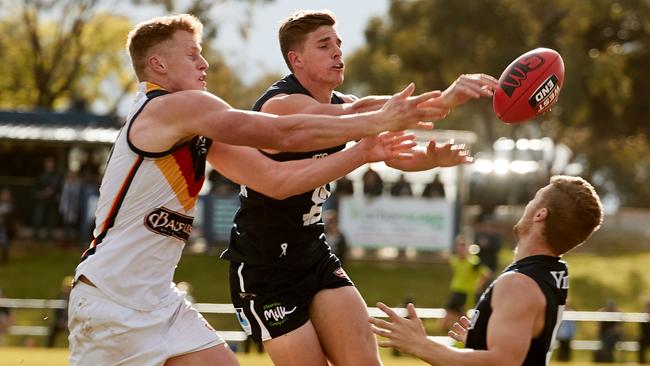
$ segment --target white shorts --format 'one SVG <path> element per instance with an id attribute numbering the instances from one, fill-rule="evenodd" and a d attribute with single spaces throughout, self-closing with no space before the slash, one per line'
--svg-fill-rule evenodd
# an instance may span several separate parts
<path id="1" fill-rule="evenodd" d="M 163 365 L 168 358 L 205 349 L 225 342 L 207 322 L 192 306 L 186 299 L 183 292 L 175 292 L 179 299 L 168 306 L 151 311 L 141 311 L 122 306 L 111 300 L 98 289 L 79 281 L 71 292 L 69 303 L 69 328 L 70 366 L 105 365 Z"/>

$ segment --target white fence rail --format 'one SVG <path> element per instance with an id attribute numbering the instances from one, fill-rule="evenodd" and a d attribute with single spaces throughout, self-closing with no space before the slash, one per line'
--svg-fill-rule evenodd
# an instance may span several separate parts
<path id="1" fill-rule="evenodd" d="M 603 321 L 618 322 L 641 323 L 650 322 L 650 314 L 644 313 L 602 312 L 580 311 L 564 311 L 563 320 L 569 320 L 589 322 L 599 322 Z M 64 309 L 66 305 L 66 300 L 30 299 L 0 299 L 0 307 L 28 309 Z M 195 308 L 200 312 L 206 314 L 235 314 L 235 309 L 231 304 L 195 303 Z M 48 335 L 48 327 L 43 326 L 13 325 L 10 329 L 10 335 L 44 336 Z M 418 308 L 417 313 L 421 319 L 439 319 L 445 317 L 445 309 L 439 308 Z M 600 349 L 600 341 L 594 340 L 572 340 L 571 345 L 572 349 L 581 350 L 595 350 Z M 246 339 L 245 333 L 241 331 L 217 331 L 223 338 L 229 341 L 242 341 Z M 640 348 L 637 341 L 622 341 L 617 343 L 616 349 L 623 351 L 636 351 Z M 368 307 L 368 313 L 374 317 L 387 317 L 382 311 L 375 307 Z M 451 338 L 443 336 L 432 336 L 431 339 L 444 344 L 452 344 Z M 395 308 L 396 314 L 406 316 L 407 312 L 405 308 Z"/>

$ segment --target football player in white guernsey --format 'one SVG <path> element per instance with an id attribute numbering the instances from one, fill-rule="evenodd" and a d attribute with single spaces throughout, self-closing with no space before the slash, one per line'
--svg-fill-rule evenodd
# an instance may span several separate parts
<path id="1" fill-rule="evenodd" d="M 231 351 L 173 284 L 173 273 L 191 229 L 197 197 L 203 182 L 206 159 L 229 178 L 278 198 L 315 188 L 368 162 L 403 156 L 414 145 L 412 136 L 398 131 L 408 128 L 431 128 L 430 122 L 445 116 L 448 110 L 428 104 L 440 93 L 429 93 L 410 98 L 414 85 L 395 95 L 380 111 L 341 117 L 299 115 L 282 117 L 275 115 L 236 110 L 219 98 L 205 91 L 207 63 L 201 54 L 201 24 L 196 17 L 187 14 L 153 19 L 139 24 L 128 36 L 128 47 L 135 72 L 141 84 L 133 108 L 113 147 L 100 190 L 94 238 L 77 269 L 69 306 L 70 360 L 71 365 L 236 365 L 237 361 Z M 266 158 L 257 150 L 238 145 L 297 151 L 327 147 L 367 136 L 352 152 L 345 156 L 320 159 L 317 166 L 309 162 L 276 163 Z M 397 131 L 378 135 L 384 131 Z"/>
<path id="2" fill-rule="evenodd" d="M 389 316 L 391 322 L 373 318 L 368 319 L 374 325 L 373 332 L 387 339 L 379 341 L 380 346 L 390 347 L 415 356 L 432 365 L 524 366 L 549 365 L 553 341 L 560 323 L 569 287 L 568 269 L 561 256 L 584 242 L 602 224 L 603 212 L 600 200 L 592 185 L 580 177 L 554 176 L 548 185 L 538 190 L 535 196 L 527 205 L 522 216 L 514 227 L 517 244 L 514 261 L 483 293 L 470 319 L 464 317 L 452 327 L 449 334 L 452 338 L 465 344 L 467 349 L 452 348 L 428 339 L 423 325 L 412 303 L 407 305 L 408 316 L 404 318 L 382 303 L 376 305 Z"/>
<path id="3" fill-rule="evenodd" d="M 292 74 L 272 86 L 269 91 L 282 83 L 297 84 L 303 92 L 286 93 L 281 91 L 266 100 L 264 95 L 254 107 L 261 105 L 260 111 L 282 115 L 301 113 L 312 113 L 338 115 L 377 110 L 385 106 L 391 96 L 369 96 L 360 99 L 352 95 L 346 95 L 333 91 L 343 82 L 345 66 L 342 55 L 341 40 L 335 28 L 335 17 L 330 11 L 299 11 L 283 21 L 279 30 L 280 47 L 286 63 Z M 381 363 L 375 339 L 366 320 L 368 315 L 364 301 L 356 288 L 350 282 L 350 286 L 328 285 L 314 289 L 315 295 L 309 305 L 309 320 L 298 328 L 290 326 L 284 334 L 271 334 L 262 340 L 275 365 L 300 365 L 304 364 L 323 365 L 329 361 L 339 365 L 377 365 Z M 405 171 L 419 171 L 468 163 L 472 160 L 462 146 L 451 143 L 438 145 L 432 140 L 425 149 L 417 149 L 414 158 L 406 160 L 386 160 L 386 165 Z M 449 109 L 458 106 L 471 99 L 490 97 L 497 86 L 497 80 L 491 76 L 482 74 L 462 75 L 438 98 L 432 99 L 425 104 Z M 268 154 L 287 155 L 284 149 L 265 149 Z M 257 230 L 237 222 L 239 230 L 251 232 Z M 234 262 L 253 263 L 257 258 L 245 258 Z M 331 321 L 330 314 L 338 313 L 336 322 Z M 295 349 L 309 350 L 309 352 L 295 353 Z M 255 242 L 258 246 L 270 244 Z M 336 156 L 342 152 L 337 152 L 329 156 Z M 277 231 L 289 231 L 288 227 Z M 333 102 L 342 98 L 342 103 Z M 278 218 L 278 223 L 286 222 Z"/>

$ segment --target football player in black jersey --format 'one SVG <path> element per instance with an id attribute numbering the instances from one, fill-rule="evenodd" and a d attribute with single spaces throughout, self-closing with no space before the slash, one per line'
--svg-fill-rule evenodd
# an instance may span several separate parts
<path id="1" fill-rule="evenodd" d="M 336 365 L 381 365 L 375 339 L 366 320 L 368 315 L 365 302 L 342 268 L 340 262 L 331 252 L 324 234 L 321 216 L 322 206 L 330 193 L 328 183 L 314 190 L 280 200 L 261 194 L 252 187 L 242 186 L 241 207 L 236 216 L 229 247 L 221 256 L 231 262 L 230 275 L 231 297 L 243 328 L 257 340 L 264 341 L 265 348 L 276 365 L 326 365 L 328 361 Z M 334 15 L 328 11 L 308 11 L 294 14 L 282 23 L 279 32 L 281 50 L 291 74 L 272 85 L 256 103 L 253 110 L 282 115 L 305 113 L 336 115 L 375 110 L 386 104 L 389 96 L 373 96 L 360 99 L 333 91 L 343 81 L 344 67 L 341 49 L 341 40 L 334 27 Z M 400 161 L 388 160 L 387 165 L 406 171 L 415 171 L 461 164 L 472 161 L 465 148 L 448 143 L 438 147 L 433 140 L 426 149 L 417 150 L 413 159 Z M 421 105 L 448 109 L 473 98 L 490 97 L 498 81 L 489 75 L 476 74 L 461 77 L 437 98 L 432 98 Z M 329 155 L 339 155 L 345 144 L 303 153 L 291 153 L 281 150 L 264 150 L 264 154 L 274 160 L 319 159 Z"/>
<path id="2" fill-rule="evenodd" d="M 548 365 L 551 357 L 551 345 L 559 325 L 566 302 L 569 280 L 566 263 L 560 259 L 562 255 L 584 242 L 602 223 L 603 215 L 601 202 L 593 187 L 580 177 L 553 176 L 548 185 L 538 190 L 534 198 L 527 205 L 522 216 L 514 227 L 517 244 L 514 261 L 489 287 L 482 295 L 470 319 L 464 317 L 450 329 L 449 335 L 456 340 L 464 343 L 468 349 L 461 350 L 442 345 L 427 338 L 423 325 L 411 303 L 407 305 L 408 317 L 404 319 L 382 303 L 377 304 L 390 318 L 391 322 L 369 317 L 375 333 L 388 339 L 378 342 L 381 346 L 394 348 L 413 355 L 433 365 L 479 365 L 483 366 Z"/>

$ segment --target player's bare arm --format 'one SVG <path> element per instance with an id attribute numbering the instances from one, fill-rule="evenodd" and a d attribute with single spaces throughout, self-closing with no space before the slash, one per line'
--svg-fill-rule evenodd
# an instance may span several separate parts
<path id="1" fill-rule="evenodd" d="M 499 366 L 510 366 L 521 365 L 525 358 L 531 339 L 539 335 L 544 325 L 544 311 L 547 301 L 535 281 L 522 274 L 510 273 L 500 277 L 495 286 L 492 301 L 493 312 L 488 327 L 488 350 L 461 350 L 437 343 L 428 339 L 421 321 L 417 316 L 413 304 L 408 305 L 408 318 L 403 318 L 385 305 L 380 303 L 376 305 L 389 316 L 391 322 L 373 318 L 368 319 L 373 325 L 373 332 L 387 339 L 378 341 L 380 346 L 393 348 L 413 355 L 432 365 Z M 458 334 L 464 332 L 457 329 Z"/>
<path id="2" fill-rule="evenodd" d="M 409 159 L 411 149 L 415 144 L 412 135 L 399 132 L 391 132 L 363 139 L 351 148 L 339 153 L 330 155 L 321 159 L 306 159 L 281 162 L 275 161 L 265 156 L 257 150 L 247 147 L 230 145 L 216 142 L 211 146 L 208 156 L 208 162 L 223 175 L 233 181 L 247 186 L 274 199 L 283 199 L 312 190 L 347 174 L 366 163 L 381 161 L 388 157 L 396 159 Z"/>
<path id="3" fill-rule="evenodd" d="M 386 102 L 390 100 L 391 96 L 367 96 L 362 98 L 358 98 L 353 95 L 339 95 L 346 102 L 341 104 L 333 104 L 321 103 L 310 96 L 296 93 L 298 94 L 279 94 L 268 100 L 262 108 L 263 112 L 281 115 L 294 114 L 316 114 L 333 115 L 333 116 L 374 111 L 381 109 Z M 429 99 L 440 97 L 441 93 L 438 91 L 428 92 Z M 411 99 L 421 96 L 413 96 L 408 98 Z M 427 106 L 426 102 L 422 106 Z"/>
<path id="4" fill-rule="evenodd" d="M 134 125 L 131 137 L 137 147 L 146 151 L 164 151 L 194 135 L 202 135 L 225 143 L 286 151 L 307 151 L 334 146 L 352 140 L 356 140 L 385 131 L 398 131 L 406 129 L 428 129 L 432 127 L 431 122 L 447 115 L 447 109 L 437 107 L 421 108 L 417 105 L 430 97 L 425 94 L 408 100 L 415 87 L 411 84 L 401 92 L 394 95 L 379 111 L 338 117 L 309 115 L 305 114 L 282 116 L 233 109 L 225 102 L 212 94 L 195 90 L 177 92 L 159 98 L 144 110 Z"/>

